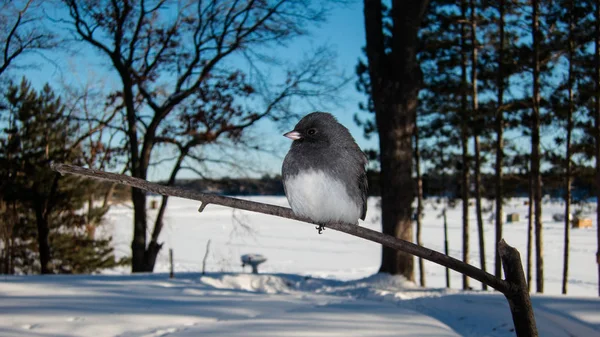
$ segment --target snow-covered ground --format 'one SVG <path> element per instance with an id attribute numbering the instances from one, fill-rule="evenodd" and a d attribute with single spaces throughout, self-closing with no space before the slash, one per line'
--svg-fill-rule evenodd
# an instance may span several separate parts
<path id="1" fill-rule="evenodd" d="M 219 206 L 210 205 L 201 213 L 196 212 L 200 203 L 171 197 L 166 215 L 161 239 L 165 242 L 154 271 L 169 272 L 168 249 L 173 248 L 176 271 L 201 271 L 207 241 L 211 240 L 210 248 L 206 263 L 206 271 L 217 272 L 243 272 L 239 256 L 248 253 L 257 253 L 266 256 L 268 261 L 259 267 L 259 271 L 267 273 L 287 273 L 342 280 L 359 279 L 376 273 L 380 264 L 381 248 L 377 244 L 332 230 L 325 230 L 322 235 L 318 235 L 313 225 L 261 214 L 241 211 Z M 568 295 L 597 295 L 596 237 L 595 208 L 589 205 L 583 211 L 583 216 L 593 219 L 593 228 L 572 229 Z M 545 294 L 561 294 L 564 238 L 564 223 L 553 221 L 552 214 L 564 212 L 564 205 L 548 202 L 544 204 L 543 215 L 545 270 Z M 107 228 L 113 237 L 119 256 L 129 255 L 132 233 L 132 212 L 130 206 L 118 206 L 111 209 Z M 504 236 L 506 242 L 519 250 L 525 267 L 527 236 L 527 207 L 522 199 L 512 199 L 505 206 L 505 213 L 519 213 L 520 221 L 504 225 Z M 442 252 L 444 251 L 443 220 L 440 216 L 443 205 L 430 200 L 424 211 L 422 240 L 424 246 Z M 462 210 L 459 202 L 455 207 L 447 211 L 449 242 L 449 255 L 462 260 Z M 492 213 L 488 213 L 484 215 L 485 224 L 486 266 L 488 271 L 494 272 L 495 228 L 491 221 Z M 426 261 L 425 266 L 427 286 L 435 288 L 445 287 L 445 268 Z M 474 207 L 471 207 L 470 228 L 471 264 L 479 267 L 479 246 Z M 377 198 L 370 198 L 366 221 L 359 224 L 380 232 L 380 211 Z M 286 197 L 251 197 L 256 201 L 288 207 Z M 462 289 L 462 275 L 451 270 L 451 288 Z M 471 280 L 471 288 L 482 289 L 477 281 Z M 156 211 L 149 211 L 150 221 L 156 216 Z"/>
<path id="2" fill-rule="evenodd" d="M 157 274 L 128 275 L 127 270 L 113 270 L 108 275 L 82 276 L 0 276 L 0 336 L 367 336 L 514 336 L 509 308 L 502 295 L 493 292 L 445 290 L 444 269 L 426 261 L 427 288 L 421 288 L 398 277 L 375 275 L 380 261 L 380 247 L 373 243 L 330 230 L 319 236 L 312 225 L 210 205 L 201 213 L 197 213 L 198 203 L 172 198 L 167 211 L 162 239 L 165 243 L 156 267 Z M 533 300 L 540 336 L 600 336 L 600 301 L 597 296 L 596 228 L 572 229 L 569 296 L 559 295 L 562 270 L 563 224 L 552 220 L 552 214 L 562 212 L 561 204 L 547 202 L 544 209 L 545 295 L 533 295 Z M 113 236 L 118 255 L 128 255 L 132 230 L 132 209 L 123 205 L 111 208 L 105 230 Z M 520 250 L 524 260 L 527 235 L 526 206 L 516 198 L 507 204 L 505 211 L 520 213 L 521 222 L 505 225 L 504 239 Z M 431 203 L 425 211 L 423 237 L 424 245 L 443 252 L 441 205 Z M 460 259 L 462 231 L 459 206 L 448 211 L 450 254 Z M 263 254 L 269 260 L 259 267 L 261 275 L 251 275 L 241 267 L 240 256 L 247 253 Z M 485 227 L 487 268 L 493 271 L 494 229 L 487 213 Z M 367 220 L 360 225 L 379 230 L 377 198 L 370 200 Z M 478 265 L 476 220 L 471 216 L 471 264 Z M 174 249 L 176 279 L 168 279 L 168 248 Z M 285 197 L 255 197 L 251 200 L 287 206 Z M 211 240 L 204 277 L 200 274 L 208 240 Z M 453 289 L 462 287 L 460 274 L 451 272 Z M 479 290 L 479 283 L 472 281 L 470 286 Z M 584 210 L 590 218 L 595 208 Z"/>

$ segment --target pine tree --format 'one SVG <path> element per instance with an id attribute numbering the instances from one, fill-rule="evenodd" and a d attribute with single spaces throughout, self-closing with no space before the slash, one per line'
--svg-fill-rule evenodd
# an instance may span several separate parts
<path id="1" fill-rule="evenodd" d="M 533 77 L 532 81 L 533 83 L 533 101 L 531 123 L 531 146 L 532 150 L 531 161 L 531 172 L 533 179 L 534 226 L 535 230 L 536 272 L 536 291 L 543 294 L 544 284 L 543 238 L 543 229 L 541 220 L 542 214 L 542 181 L 540 169 L 541 164 L 540 143 L 540 71 L 540 44 L 541 34 L 539 26 L 539 11 L 540 9 L 539 0 L 532 0 L 532 14 L 531 18 L 532 34 L 532 39 L 533 43 L 532 48 L 533 55 L 532 59 Z"/>
<path id="2" fill-rule="evenodd" d="M 497 60 L 498 60 L 497 81 L 496 85 L 497 91 L 497 105 L 495 111 L 496 150 L 495 167 L 495 242 L 499 242 L 502 238 L 503 222 L 503 199 L 504 195 L 503 186 L 504 132 L 504 114 L 503 107 L 504 101 L 505 79 L 505 18 L 506 9 L 505 0 L 499 0 L 497 9 L 498 13 L 498 21 L 497 25 L 499 34 L 497 51 L 498 55 Z M 501 263 L 497 245 L 496 244 L 495 263 L 494 273 L 496 277 L 502 277 L 502 272 Z"/>
<path id="3" fill-rule="evenodd" d="M 597 248 L 596 259 L 598 270 L 598 278 L 599 296 L 600 294 L 600 210 L 600 131 L 600 0 L 595 0 L 595 32 L 594 55 L 594 63 L 595 67 L 594 76 L 595 87 L 594 114 L 593 112 L 594 119 L 595 151 L 594 151 L 596 163 L 596 190 L 597 212 Z"/>
<path id="4" fill-rule="evenodd" d="M 483 111 L 479 109 L 478 82 L 478 71 L 479 63 L 478 54 L 479 44 L 477 31 L 478 23 L 480 19 L 477 12 L 477 4 L 475 0 L 470 0 L 470 20 L 471 32 L 470 36 L 471 62 L 471 88 L 472 86 L 471 97 L 473 122 L 471 128 L 473 132 L 474 156 L 474 169 L 475 192 L 474 191 L 479 244 L 480 268 L 486 272 L 485 243 L 484 236 L 482 200 L 482 190 L 481 171 L 482 161 L 480 135 L 485 131 L 486 125 L 486 118 L 483 114 Z M 482 284 L 482 289 L 487 291 L 487 285 Z"/>
<path id="5" fill-rule="evenodd" d="M 16 242 L 12 270 L 24 273 L 39 272 L 43 274 L 54 273 L 86 273 L 116 265 L 109 238 L 96 240 L 86 230 L 87 224 L 100 222 L 107 209 L 91 210 L 88 214 L 93 214 L 90 218 L 80 212 L 90 192 L 90 182 L 77 177 L 69 176 L 62 177 L 48 167 L 51 162 L 71 163 L 82 166 L 84 153 L 81 144 L 75 140 L 79 126 L 71 121 L 61 101 L 47 84 L 39 93 L 32 89 L 27 81 L 23 80 L 19 86 L 10 85 L 5 97 L 7 108 L 3 114 L 8 117 L 10 126 L 2 134 L 2 151 L 0 151 L 1 175 L 6 178 L 2 187 L 4 200 L 18 220 L 11 224 L 13 244 Z M 32 256 L 37 256 L 39 262 L 34 265 Z"/>
<path id="6" fill-rule="evenodd" d="M 577 169 L 574 165 L 574 158 L 577 141 L 577 125 L 581 126 L 580 119 L 585 102 L 580 99 L 584 96 L 578 94 L 576 78 L 584 78 L 583 62 L 581 56 L 585 45 L 591 41 L 591 36 L 580 29 L 585 26 L 586 16 L 588 16 L 589 9 L 585 2 L 578 2 L 570 0 L 566 0 L 555 3 L 547 18 L 550 23 L 558 28 L 552 37 L 556 58 L 554 69 L 564 69 L 564 79 L 557 84 L 550 101 L 554 118 L 564 130 L 565 136 L 559 135 L 554 137 L 555 149 L 564 148 L 564 155 L 553 150 L 551 154 L 554 164 L 556 175 L 564 177 L 562 184 L 564 191 L 565 208 L 564 219 L 563 281 L 562 286 L 563 295 L 567 293 L 568 284 L 570 238 L 570 230 L 572 194 L 572 187 L 574 175 Z"/>
<path id="7" fill-rule="evenodd" d="M 471 64 L 470 48 L 471 40 L 469 25 L 467 18 L 468 4 L 466 0 L 457 3 L 452 1 L 439 0 L 432 2 L 420 33 L 422 42 L 419 58 L 423 68 L 425 88 L 420 97 L 424 108 L 420 118 L 428 120 L 424 132 L 433 146 L 440 147 L 453 159 L 456 178 L 460 179 L 456 186 L 462 202 L 462 223 L 463 227 L 462 250 L 462 261 L 469 263 L 469 208 L 471 157 L 469 150 L 469 140 L 472 133 L 471 126 L 472 108 L 469 102 L 471 98 L 470 84 L 468 74 Z M 469 279 L 463 275 L 463 289 L 469 289 Z M 438 156 L 427 159 L 436 162 L 443 158 Z"/>

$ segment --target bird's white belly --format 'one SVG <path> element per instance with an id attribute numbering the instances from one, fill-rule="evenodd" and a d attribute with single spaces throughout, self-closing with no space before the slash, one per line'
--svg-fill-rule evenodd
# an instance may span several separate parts
<path id="1" fill-rule="evenodd" d="M 319 223 L 336 222 L 341 222 L 357 224 L 360 216 L 361 208 L 348 194 L 342 182 L 334 177 L 326 174 L 323 171 L 311 170 L 288 178 L 284 182 L 286 189 L 286 195 L 292 209 L 296 215 L 307 217 L 312 220 Z"/>

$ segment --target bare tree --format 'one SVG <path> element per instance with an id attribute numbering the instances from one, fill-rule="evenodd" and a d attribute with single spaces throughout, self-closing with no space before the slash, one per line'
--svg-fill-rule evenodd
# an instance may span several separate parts
<path id="1" fill-rule="evenodd" d="M 225 115 L 215 116 L 223 111 L 202 109 L 193 114 L 183 112 L 181 107 L 195 104 L 200 109 L 200 102 L 222 102 L 218 96 L 219 88 L 233 76 L 239 76 L 239 71 L 232 66 L 233 57 L 254 56 L 254 60 L 266 57 L 256 53 L 256 48 L 281 44 L 305 33 L 305 27 L 323 19 L 325 11 L 324 3 L 312 3 L 307 0 L 249 1 L 126 1 L 74 1 L 64 0 L 69 12 L 69 19 L 64 20 L 81 40 L 91 45 L 108 59 L 121 80 L 121 86 L 113 95 L 114 103 L 125 110 L 125 128 L 129 149 L 129 163 L 132 176 L 146 179 L 156 144 L 169 143 L 175 146 L 178 152 L 169 181 L 174 180 L 183 160 L 192 147 L 204 145 L 226 137 L 233 139 L 240 136 L 243 130 L 263 118 L 276 116 L 284 110 L 286 99 L 294 95 L 287 93 L 282 100 L 267 100 L 260 109 L 237 109 L 233 100 Z M 160 233 L 162 217 L 158 218 L 149 243 L 147 239 L 146 194 L 142 191 L 133 187 L 132 196 L 134 211 L 134 232 L 132 244 L 132 272 L 152 271 L 156 257 L 161 248 L 157 240 Z M 297 92 L 316 83 L 311 76 L 322 76 L 316 68 L 304 73 Z M 241 78 L 235 78 L 238 85 L 237 89 L 251 95 L 255 89 Z M 178 132 L 189 132 L 176 140 L 161 136 L 164 130 L 172 135 Z M 200 124 L 201 130 L 190 127 L 192 122 Z M 178 124 L 181 128 L 170 130 L 170 125 Z M 296 73 L 286 80 L 293 83 Z M 317 96 L 318 91 L 306 89 Z"/>
<path id="2" fill-rule="evenodd" d="M 51 32 L 40 25 L 41 18 L 35 8 L 40 5 L 32 0 L 24 2 L 9 1 L 3 0 L 0 4 L 0 76 L 13 64 L 17 58 L 26 54 L 51 48 L 56 45 L 55 38 L 52 32 Z"/>
<path id="3" fill-rule="evenodd" d="M 293 97 L 301 97 L 324 94 L 327 90 L 327 79 L 323 78 L 331 73 L 326 69 L 331 66 L 331 53 L 326 49 L 319 49 L 310 58 L 294 69 L 289 69 L 285 85 L 277 89 L 273 96 L 263 97 L 268 104 L 262 111 L 245 111 L 243 107 L 235 104 L 235 100 L 241 97 L 250 97 L 257 94 L 252 86 L 246 82 L 242 73 L 238 72 L 231 73 L 228 77 L 219 79 L 214 85 L 203 87 L 197 94 L 193 95 L 194 100 L 188 106 L 180 108 L 174 114 L 178 120 L 185 122 L 178 125 L 167 124 L 160 132 L 161 136 L 157 136 L 157 144 L 171 144 L 177 148 L 177 155 L 166 184 L 173 185 L 178 172 L 184 168 L 203 175 L 201 171 L 193 167 L 201 167 L 204 162 L 225 162 L 220 160 L 195 154 L 193 150 L 204 145 L 227 142 L 232 142 L 236 145 L 240 145 L 242 132 L 264 117 L 277 115 L 276 110 L 280 108 L 280 104 Z M 163 221 L 169 197 L 164 195 L 155 219 L 148 251 L 148 259 L 156 257 L 162 245 L 158 242 L 163 225 Z M 318 89 L 309 87 L 317 83 L 322 87 Z M 155 260 L 146 260 L 150 265 L 154 266 Z M 192 163 L 185 166 L 186 159 Z M 226 164 L 237 165 L 234 161 Z M 335 90 L 334 86 L 328 89 Z"/>

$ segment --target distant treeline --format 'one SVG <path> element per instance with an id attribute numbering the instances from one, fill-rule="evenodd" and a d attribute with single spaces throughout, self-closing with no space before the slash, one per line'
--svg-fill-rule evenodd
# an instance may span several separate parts
<path id="1" fill-rule="evenodd" d="M 284 195 L 284 189 L 280 176 L 270 177 L 272 176 L 264 176 L 261 178 L 231 178 L 227 177 L 219 179 L 180 179 L 175 182 L 175 186 L 181 187 L 192 190 L 209 193 L 229 195 Z"/>
<path id="2" fill-rule="evenodd" d="M 273 195 L 284 196 L 284 189 L 280 176 L 265 176 L 261 178 L 232 178 L 228 177 L 220 179 L 193 179 L 177 180 L 175 185 L 184 188 L 203 192 L 230 195 Z M 423 179 L 423 191 L 425 197 L 447 196 L 453 198 L 460 198 L 460 175 L 436 175 L 424 174 Z M 504 176 L 505 190 L 505 197 L 527 197 L 529 175 L 523 174 L 508 174 Z M 593 195 L 593 172 L 590 170 L 575 178 L 573 184 L 573 199 L 578 200 L 588 198 Z M 563 196 L 563 189 L 561 185 L 561 175 L 557 173 L 546 173 L 544 177 L 544 195 L 549 195 L 554 198 Z M 368 171 L 369 189 L 369 196 L 380 196 L 379 171 Z M 490 199 L 494 198 L 493 180 L 494 176 L 490 174 L 482 174 L 483 197 Z M 474 188 L 472 183 L 470 189 Z"/>

